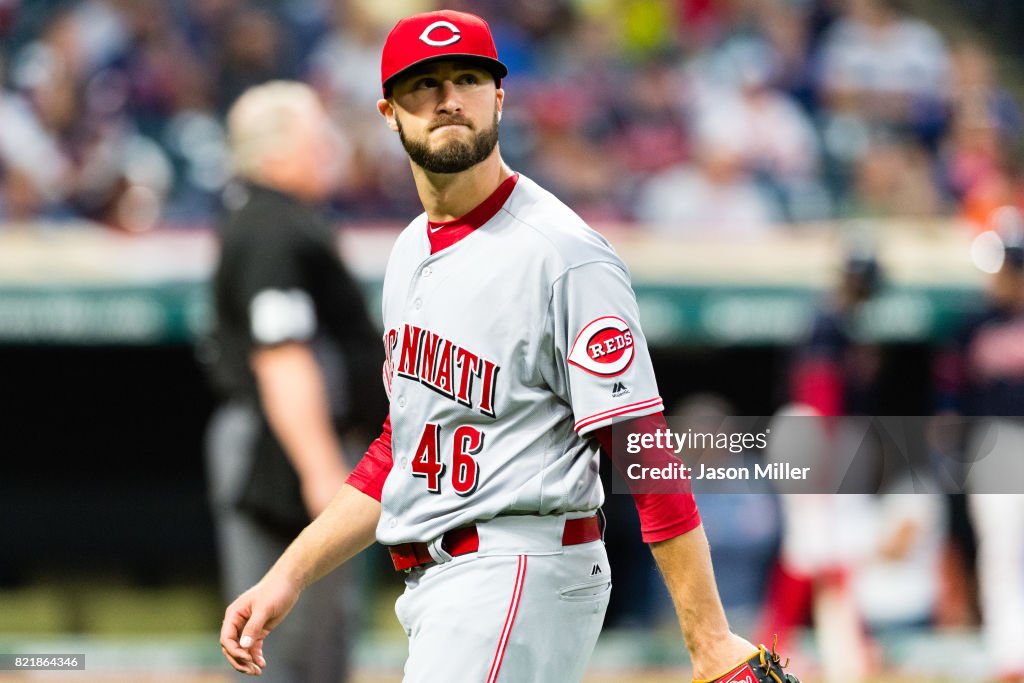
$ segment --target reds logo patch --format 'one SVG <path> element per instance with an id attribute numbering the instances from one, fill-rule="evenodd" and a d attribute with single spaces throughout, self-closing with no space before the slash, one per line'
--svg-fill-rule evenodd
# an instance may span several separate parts
<path id="1" fill-rule="evenodd" d="M 606 316 L 597 319 L 586 325 L 576 338 L 568 357 L 568 362 L 592 374 L 607 377 L 615 376 L 625 371 L 634 359 L 634 342 L 632 334 L 626 322 L 616 316 Z"/>

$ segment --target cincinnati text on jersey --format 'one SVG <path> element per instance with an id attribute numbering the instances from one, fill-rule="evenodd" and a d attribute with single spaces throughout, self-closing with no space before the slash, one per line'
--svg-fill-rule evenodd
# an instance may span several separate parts
<path id="1" fill-rule="evenodd" d="M 488 417 L 495 417 L 495 392 L 497 376 L 500 368 L 497 364 L 427 329 L 407 324 L 400 329 L 389 330 L 384 336 L 385 352 L 384 377 L 389 396 L 391 391 L 391 378 L 396 376 L 415 381 L 448 398 L 468 408 L 477 410 Z M 393 363 L 396 349 L 399 353 L 397 366 Z M 476 380 L 480 380 L 479 390 L 474 392 Z"/>

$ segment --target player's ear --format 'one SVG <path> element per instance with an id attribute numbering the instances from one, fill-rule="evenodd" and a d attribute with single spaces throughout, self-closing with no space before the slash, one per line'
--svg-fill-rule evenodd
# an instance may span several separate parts
<path id="1" fill-rule="evenodd" d="M 505 92 L 502 88 L 496 88 L 496 102 L 498 117 L 500 122 L 503 107 L 503 103 Z"/>
<path id="2" fill-rule="evenodd" d="M 389 128 L 394 132 L 398 132 L 398 127 L 395 116 L 395 112 L 393 104 L 390 99 L 380 99 L 377 103 L 377 107 L 379 112 L 385 119 Z"/>

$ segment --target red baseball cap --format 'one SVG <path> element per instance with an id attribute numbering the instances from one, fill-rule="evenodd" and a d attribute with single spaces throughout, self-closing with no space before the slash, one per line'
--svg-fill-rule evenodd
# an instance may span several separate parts
<path id="1" fill-rule="evenodd" d="M 476 15 L 449 10 L 443 10 L 414 15 L 400 20 L 388 35 L 384 45 L 381 64 L 381 84 L 386 96 L 394 81 L 410 68 L 416 65 L 428 62 L 452 59 L 477 63 L 490 72 L 498 83 L 508 72 L 507 67 L 498 60 L 496 47 L 487 22 Z"/>

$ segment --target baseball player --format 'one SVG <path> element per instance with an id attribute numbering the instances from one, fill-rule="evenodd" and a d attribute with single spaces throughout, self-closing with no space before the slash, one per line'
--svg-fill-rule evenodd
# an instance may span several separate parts
<path id="1" fill-rule="evenodd" d="M 497 145 L 507 69 L 498 58 L 488 24 L 475 15 L 443 10 L 401 19 L 389 35 L 383 48 L 381 114 L 407 150 L 424 212 L 399 235 L 388 263 L 383 290 L 384 384 L 391 403 L 383 431 L 324 512 L 300 534 L 265 577 L 227 607 L 220 640 L 226 658 L 239 671 L 259 675 L 266 665 L 262 642 L 285 616 L 304 588 L 376 540 L 388 547 L 396 569 L 406 571 L 406 589 L 395 610 L 410 640 L 404 682 L 444 681 L 562 683 L 581 680 L 601 628 L 612 582 L 597 515 L 604 497 L 598 476 L 599 446 L 611 450 L 611 421 L 631 419 L 650 425 L 664 424 L 663 410 L 626 268 L 605 240 L 553 196 L 503 163 Z M 673 597 L 697 679 L 781 683 L 796 680 L 782 671 L 777 655 L 730 632 L 715 586 L 706 538 L 691 494 L 635 496 L 643 530 Z"/>

